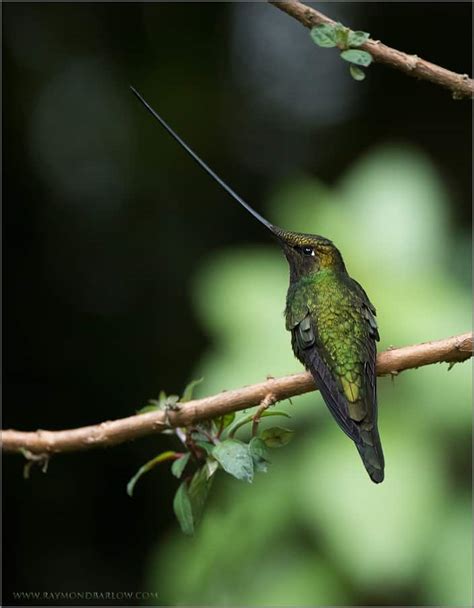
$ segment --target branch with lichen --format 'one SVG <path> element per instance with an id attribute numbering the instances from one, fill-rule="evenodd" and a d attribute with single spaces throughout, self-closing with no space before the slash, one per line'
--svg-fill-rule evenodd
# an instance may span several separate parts
<path id="1" fill-rule="evenodd" d="M 385 45 L 378 40 L 369 39 L 360 45 L 360 49 L 370 54 L 374 62 L 384 64 L 403 72 L 408 75 L 423 80 L 428 81 L 451 91 L 454 99 L 474 98 L 474 81 L 466 74 L 459 74 L 425 60 L 415 55 L 405 53 Z M 287 0 L 283 1 L 267 0 L 273 5 L 299 21 L 304 26 L 311 29 L 320 25 L 337 26 L 336 22 L 313 8 L 303 4 L 297 0 Z"/>
<path id="2" fill-rule="evenodd" d="M 271 404 L 299 395 L 316 390 L 313 378 L 307 371 L 279 378 L 271 378 L 264 382 L 176 405 L 172 408 L 165 411 L 160 409 L 94 425 L 72 429 L 55 431 L 39 430 L 32 432 L 12 430 L 1 430 L 2 449 L 6 452 L 18 452 L 28 455 L 43 455 L 47 456 L 58 453 L 109 447 L 144 436 L 161 432 L 169 428 L 190 427 L 200 422 L 221 417 L 254 406 L 261 406 L 254 419 L 254 427 L 258 424 L 260 412 Z M 403 371 L 437 363 L 446 362 L 451 365 L 469 359 L 473 353 L 473 337 L 471 332 L 441 340 L 386 350 L 377 356 L 377 374 L 381 376 L 390 374 L 395 375 Z"/>

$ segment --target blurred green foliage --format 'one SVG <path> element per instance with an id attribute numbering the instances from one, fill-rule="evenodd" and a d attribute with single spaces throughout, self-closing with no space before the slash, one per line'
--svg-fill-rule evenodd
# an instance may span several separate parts
<path id="1" fill-rule="evenodd" d="M 379 380 L 380 427 L 386 458 L 386 479 L 380 487 L 370 483 L 352 443 L 339 431 L 329 415 L 319 394 L 305 395 L 286 407 L 291 411 L 297 436 L 293 444 L 273 456 L 269 473 L 250 486 L 218 476 L 205 518 L 194 540 L 183 537 L 178 531 L 156 549 L 149 568 L 150 587 L 159 589 L 164 602 L 171 604 L 250 605 L 332 605 L 370 603 L 396 604 L 404 598 L 419 604 L 468 605 L 471 597 L 471 529 L 469 479 L 471 364 L 467 363 L 447 371 L 447 365 L 437 365 Z M 447 218 L 448 196 L 430 163 L 413 148 L 382 147 L 361 158 L 333 190 L 303 176 L 284 183 L 271 197 L 268 217 L 291 231 L 321 232 L 340 246 L 350 273 L 363 284 L 377 308 L 383 348 L 444 337 L 466 331 L 470 326 L 470 293 L 453 268 L 458 264 L 453 252 L 455 238 Z M 288 279 L 286 262 L 272 244 L 263 248 L 230 250 L 209 260 L 195 279 L 195 306 L 213 344 L 193 375 L 205 376 L 201 394 L 208 394 L 297 370 L 282 316 Z"/>

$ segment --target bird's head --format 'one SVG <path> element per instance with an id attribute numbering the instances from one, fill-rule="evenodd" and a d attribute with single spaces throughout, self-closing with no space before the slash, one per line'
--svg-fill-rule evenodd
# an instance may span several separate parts
<path id="1" fill-rule="evenodd" d="M 324 269 L 329 269 L 343 271 L 345 270 L 344 262 L 339 251 L 331 241 L 321 236 L 309 234 L 285 231 L 273 226 L 273 231 L 279 242 L 289 263 L 291 280 L 294 281 Z"/>

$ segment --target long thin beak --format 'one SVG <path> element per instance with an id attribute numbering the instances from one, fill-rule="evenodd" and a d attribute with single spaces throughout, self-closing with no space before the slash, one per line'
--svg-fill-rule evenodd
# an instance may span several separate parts
<path id="1" fill-rule="evenodd" d="M 156 111 L 152 108 L 135 88 L 130 85 L 130 89 L 152 115 L 162 126 L 184 149 L 199 166 L 209 175 L 229 194 L 239 203 L 261 223 L 277 237 L 279 229 L 269 222 L 256 211 L 233 190 L 191 149 L 185 141 L 180 138 L 177 134 Z"/>

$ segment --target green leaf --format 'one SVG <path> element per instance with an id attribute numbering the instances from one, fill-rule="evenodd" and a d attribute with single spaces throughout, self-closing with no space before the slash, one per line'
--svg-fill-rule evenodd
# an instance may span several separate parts
<path id="1" fill-rule="evenodd" d="M 238 429 L 245 425 L 253 420 L 254 413 L 246 415 L 245 415 L 238 418 L 227 428 L 227 436 L 232 437 Z"/>
<path id="2" fill-rule="evenodd" d="M 340 49 L 345 49 L 349 46 L 348 43 L 350 29 L 344 26 L 340 23 L 335 24 L 335 38 L 336 44 Z"/>
<path id="3" fill-rule="evenodd" d="M 183 394 L 180 400 L 181 404 L 182 403 L 192 400 L 193 395 L 195 387 L 199 385 L 199 384 L 203 382 L 203 378 L 199 378 L 192 381 L 185 387 Z"/>
<path id="4" fill-rule="evenodd" d="M 160 391 L 158 399 L 150 399 L 147 405 L 140 409 L 135 413 L 139 414 L 146 413 L 160 409 L 177 409 L 175 407 L 179 400 L 179 395 L 171 395 L 167 396 L 164 390 Z"/>
<path id="5" fill-rule="evenodd" d="M 168 395 L 162 404 L 163 409 L 179 409 L 179 405 L 175 408 L 176 405 L 179 401 L 179 396 L 177 395 Z"/>
<path id="6" fill-rule="evenodd" d="M 360 81 L 364 80 L 366 76 L 365 72 L 360 68 L 357 66 L 353 64 L 352 63 L 349 67 L 350 73 L 353 79 Z"/>
<path id="7" fill-rule="evenodd" d="M 262 460 L 269 461 L 268 457 L 269 453 L 268 449 L 266 445 L 262 439 L 258 437 L 253 437 L 249 444 L 249 450 L 252 458 Z"/>
<path id="8" fill-rule="evenodd" d="M 151 404 L 151 403 L 147 405 L 137 410 L 136 409 L 136 414 L 141 414 L 148 413 L 152 411 L 155 411 L 159 409 L 159 406 L 155 404 Z"/>
<path id="9" fill-rule="evenodd" d="M 219 463 L 216 460 L 212 459 L 207 459 L 205 467 L 206 467 L 206 473 L 208 478 L 212 477 L 215 473 L 219 467 Z"/>
<path id="10" fill-rule="evenodd" d="M 371 64 L 373 59 L 371 54 L 365 51 L 352 49 L 342 51 L 340 55 L 342 59 L 351 63 L 361 66 L 366 67 Z"/>
<path id="11" fill-rule="evenodd" d="M 208 455 L 212 454 L 214 448 L 214 444 L 209 442 L 210 441 L 196 441 L 196 445 L 205 451 Z"/>
<path id="12" fill-rule="evenodd" d="M 194 442 L 208 442 L 208 436 L 204 433 L 199 430 L 193 430 L 191 433 L 191 437 Z"/>
<path id="13" fill-rule="evenodd" d="M 266 466 L 270 463 L 268 456 L 268 449 L 266 445 L 262 439 L 257 437 L 253 437 L 249 444 L 249 451 L 253 461 L 254 465 L 256 471 L 262 472 L 266 472 L 268 467 Z"/>
<path id="14" fill-rule="evenodd" d="M 228 439 L 215 446 L 212 455 L 226 472 L 238 479 L 252 482 L 254 469 L 253 465 L 253 461 L 247 445 L 240 441 L 232 439 Z"/>
<path id="15" fill-rule="evenodd" d="M 191 503 L 186 482 L 182 482 L 175 495 L 173 502 L 173 506 L 174 512 L 184 534 L 191 535 L 194 533 L 194 520 Z"/>
<path id="16" fill-rule="evenodd" d="M 348 45 L 351 47 L 359 47 L 370 38 L 370 34 L 366 32 L 360 31 L 350 31 L 348 38 Z"/>
<path id="17" fill-rule="evenodd" d="M 261 418 L 273 416 L 283 416 L 287 418 L 291 418 L 291 416 L 288 412 L 281 410 L 266 410 L 261 414 Z"/>
<path id="18" fill-rule="evenodd" d="M 208 476 L 208 471 L 206 465 L 196 471 L 188 487 L 188 495 L 191 505 L 194 527 L 196 527 L 201 519 L 209 491 L 213 481 L 212 476 Z"/>
<path id="19" fill-rule="evenodd" d="M 292 438 L 295 431 L 281 427 L 271 427 L 273 428 L 266 429 L 261 433 L 260 437 L 267 447 L 274 448 L 281 447 L 289 443 Z"/>
<path id="20" fill-rule="evenodd" d="M 238 419 L 228 428 L 228 437 L 233 436 L 238 429 L 247 424 L 253 421 L 255 415 L 255 411 Z M 260 417 L 261 418 L 272 416 L 285 416 L 283 417 L 291 418 L 290 414 L 284 411 L 280 410 L 265 410 Z"/>
<path id="21" fill-rule="evenodd" d="M 137 482 L 141 476 L 152 469 L 159 464 L 166 461 L 174 458 L 177 452 L 171 451 L 167 451 L 160 454 L 142 466 L 137 472 L 130 480 L 127 485 L 127 494 L 132 498 L 134 487 Z"/>
<path id="22" fill-rule="evenodd" d="M 207 467 L 205 466 L 197 470 L 189 483 L 186 481 L 182 482 L 175 495 L 173 503 L 173 508 L 178 521 L 183 532 L 188 535 L 192 535 L 201 518 L 210 488 L 212 484 L 212 476 L 208 475 Z"/>
<path id="23" fill-rule="evenodd" d="M 175 460 L 172 464 L 171 469 L 172 474 L 179 479 L 181 477 L 184 470 L 188 462 L 191 454 L 187 452 L 179 458 Z"/>
<path id="24" fill-rule="evenodd" d="M 225 414 L 225 415 L 215 419 L 214 420 L 217 429 L 222 431 L 228 427 L 230 425 L 231 425 L 235 418 L 235 412 L 230 412 L 232 413 Z"/>
<path id="25" fill-rule="evenodd" d="M 336 47 L 336 30 L 335 25 L 323 24 L 313 27 L 310 32 L 311 37 L 316 44 L 321 47 L 326 48 Z"/>

